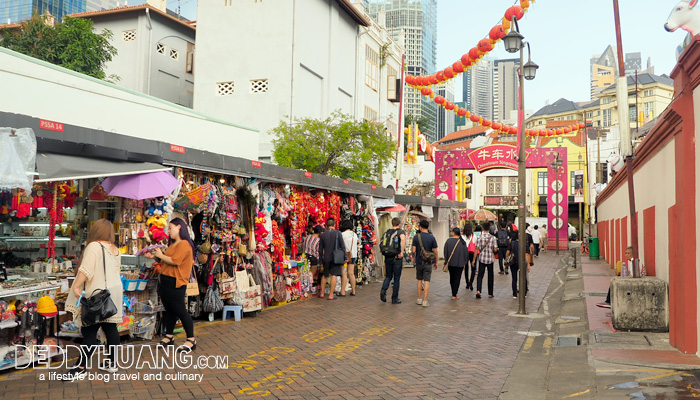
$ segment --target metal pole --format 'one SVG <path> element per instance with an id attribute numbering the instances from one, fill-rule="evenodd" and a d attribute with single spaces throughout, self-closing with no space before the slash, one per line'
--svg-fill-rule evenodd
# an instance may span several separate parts
<path id="1" fill-rule="evenodd" d="M 583 222 L 582 207 L 582 203 L 579 203 L 579 230 L 579 238 L 582 242 L 583 240 Z M 581 158 L 579 158 L 578 167 L 580 171 L 581 163 Z"/>
<path id="2" fill-rule="evenodd" d="M 602 180 L 603 176 L 602 166 L 600 156 L 600 128 L 596 128 L 597 153 L 597 183 L 602 184 Z"/>
<path id="3" fill-rule="evenodd" d="M 401 83 L 400 85 L 401 91 L 398 114 L 398 132 L 397 145 L 398 143 L 396 158 L 396 168 L 397 174 L 395 192 L 399 194 L 399 182 L 402 177 L 401 174 L 403 167 L 403 161 L 404 151 L 402 134 L 404 130 L 403 111 L 405 85 L 404 81 L 405 77 L 405 53 L 402 54 L 401 75 Z"/>
<path id="4" fill-rule="evenodd" d="M 526 195 L 526 165 L 525 132 L 523 124 L 523 119 L 519 117 L 519 133 L 520 142 L 518 164 L 518 222 L 519 226 L 518 235 L 519 244 L 518 248 L 519 252 L 518 257 L 519 273 L 518 314 L 522 315 L 527 314 L 525 301 L 527 272 L 526 257 L 525 257 L 527 241 L 526 228 L 526 211 L 525 207 Z M 519 83 L 520 85 L 520 117 L 524 112 L 524 86 L 523 55 L 525 43 L 522 43 L 520 51 Z"/>
<path id="5" fill-rule="evenodd" d="M 589 167 L 590 169 L 588 154 L 589 156 L 588 149 L 588 145 L 587 122 L 584 117 L 584 131 L 586 148 L 585 167 L 585 176 L 587 185 L 586 186 L 586 192 L 589 197 L 589 206 L 591 203 L 590 198 L 591 194 L 590 173 Z M 584 209 L 588 211 L 588 219 L 589 237 L 592 237 L 591 216 L 590 207 L 584 207 Z M 585 194 L 584 196 L 584 206 L 585 204 Z"/>

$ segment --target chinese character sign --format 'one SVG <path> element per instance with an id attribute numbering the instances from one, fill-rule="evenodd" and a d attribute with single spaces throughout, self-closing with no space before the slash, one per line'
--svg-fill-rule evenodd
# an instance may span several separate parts
<path id="1" fill-rule="evenodd" d="M 468 154 L 468 156 L 477 171 L 481 172 L 496 168 L 504 168 L 516 170 L 518 169 L 517 151 L 516 147 L 508 145 L 500 145 L 487 146 L 473 151 Z"/>

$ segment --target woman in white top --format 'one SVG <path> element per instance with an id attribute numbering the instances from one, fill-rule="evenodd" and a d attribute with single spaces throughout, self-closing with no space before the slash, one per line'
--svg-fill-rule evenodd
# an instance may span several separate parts
<path id="1" fill-rule="evenodd" d="M 115 244 L 114 225 L 104 218 L 94 222 L 88 235 L 86 247 L 83 252 L 79 265 L 78 272 L 72 288 L 66 300 L 66 311 L 71 312 L 76 325 L 80 327 L 83 338 L 82 345 L 83 351 L 87 358 L 82 357 L 75 366 L 68 370 L 68 375 L 75 378 L 87 374 L 86 365 L 94 350 L 94 346 L 98 344 L 97 334 L 100 327 L 105 334 L 110 351 L 109 360 L 97 366 L 99 369 L 110 373 L 118 372 L 113 358 L 117 353 L 116 346 L 120 345 L 120 337 L 116 326 L 122 322 L 122 303 L 123 289 L 120 277 L 121 256 Z M 84 290 L 84 298 L 89 298 L 95 290 L 105 289 L 109 290 L 111 298 L 118 312 L 113 316 L 89 326 L 83 326 L 81 318 L 81 307 L 77 306 L 77 302 Z"/>
<path id="2" fill-rule="evenodd" d="M 356 280 L 354 268 L 357 262 L 358 256 L 358 250 L 359 240 L 357 235 L 353 230 L 353 225 L 351 221 L 347 220 L 342 223 L 341 228 L 343 240 L 348 254 L 347 259 L 350 260 L 347 267 L 347 271 L 343 271 L 341 278 L 341 292 L 339 296 L 345 296 L 346 287 L 349 279 L 351 286 L 351 296 L 356 296 Z"/>
<path id="3" fill-rule="evenodd" d="M 462 238 L 467 245 L 468 249 L 468 257 L 467 264 L 464 269 L 465 273 L 466 288 L 473 291 L 473 283 L 476 273 L 477 268 L 476 261 L 474 256 L 475 250 L 476 235 L 474 234 L 471 222 L 467 221 L 464 226 L 462 233 Z M 481 230 L 481 227 L 477 225 L 478 230 Z M 470 271 L 470 265 L 471 267 L 471 274 Z"/>

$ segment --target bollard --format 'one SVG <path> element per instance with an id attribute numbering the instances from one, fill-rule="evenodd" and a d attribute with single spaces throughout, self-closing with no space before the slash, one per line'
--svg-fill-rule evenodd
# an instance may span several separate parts
<path id="1" fill-rule="evenodd" d="M 577 254 L 576 249 L 571 249 L 571 255 L 573 259 L 573 268 L 576 269 L 577 267 Z"/>

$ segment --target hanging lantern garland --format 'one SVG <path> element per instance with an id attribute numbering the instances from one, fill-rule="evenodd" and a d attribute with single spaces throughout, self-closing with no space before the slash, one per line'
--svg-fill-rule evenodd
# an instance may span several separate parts
<path id="1" fill-rule="evenodd" d="M 452 80 L 472 67 L 482 58 L 494 49 L 495 44 L 505 37 L 511 27 L 511 21 L 514 16 L 519 21 L 531 5 L 529 0 L 521 0 L 519 6 L 511 6 L 505 13 L 502 23 L 493 27 L 490 31 L 488 37 L 481 40 L 471 49 L 450 67 L 429 76 L 413 76 L 408 74 L 405 78 L 405 82 L 423 95 L 430 98 L 443 109 L 454 112 L 458 116 L 467 118 L 474 123 L 491 128 L 500 133 L 508 135 L 516 135 L 518 131 L 517 127 L 507 125 L 491 121 L 466 110 L 440 96 L 436 96 L 431 86 Z M 534 130 L 526 129 L 525 134 L 532 137 L 544 137 L 555 136 L 577 131 L 586 127 L 582 122 L 558 129 Z"/>

